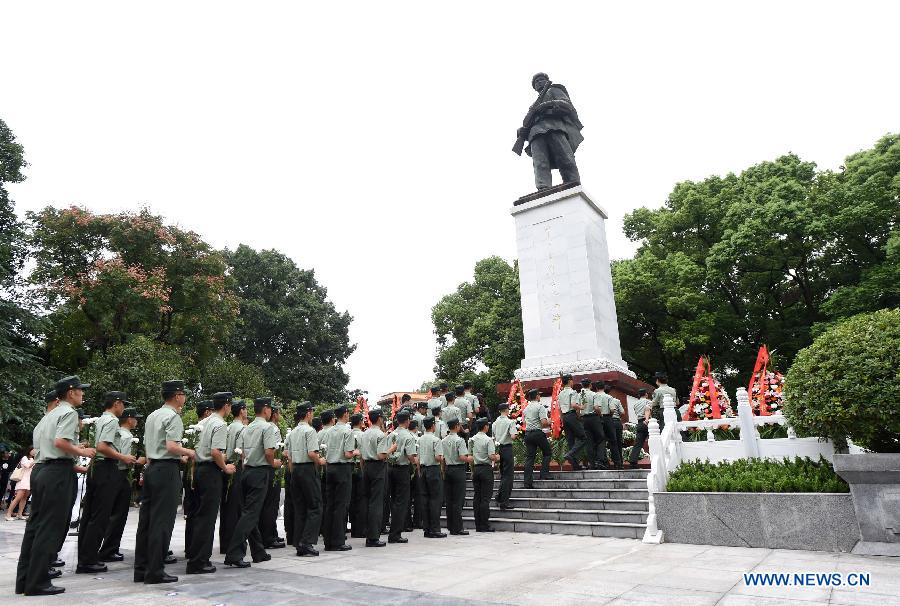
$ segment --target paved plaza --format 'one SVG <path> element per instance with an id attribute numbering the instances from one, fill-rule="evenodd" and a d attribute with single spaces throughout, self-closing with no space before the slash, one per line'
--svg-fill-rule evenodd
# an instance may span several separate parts
<path id="1" fill-rule="evenodd" d="M 68 537 L 62 556 L 67 565 L 58 583 L 66 588 L 64 595 L 47 598 L 26 598 L 13 595 L 15 566 L 25 522 L 0 522 L 0 582 L 3 604 L 130 605 L 262 606 L 283 604 L 448 605 L 503 603 L 527 605 L 622 605 L 665 604 L 669 606 L 739 605 L 794 606 L 821 604 L 881 606 L 900 605 L 900 558 L 867 557 L 836 553 L 674 544 L 646 545 L 637 540 L 555 535 L 499 533 L 425 540 L 420 530 L 409 534 L 409 544 L 364 549 L 362 539 L 348 539 L 354 550 L 343 553 L 322 553 L 318 558 L 297 558 L 291 549 L 271 550 L 272 560 L 243 571 L 222 567 L 217 545 L 212 562 L 220 567 L 216 575 L 184 575 L 183 545 L 183 521 L 179 515 L 172 546 L 180 561 L 166 569 L 181 578 L 176 584 L 148 586 L 131 582 L 137 510 L 132 510 L 123 545 L 126 562 L 110 565 L 109 572 L 98 576 L 74 575 L 76 537 Z M 745 587 L 741 573 L 752 572 L 870 572 L 871 586 L 859 588 L 796 587 Z"/>

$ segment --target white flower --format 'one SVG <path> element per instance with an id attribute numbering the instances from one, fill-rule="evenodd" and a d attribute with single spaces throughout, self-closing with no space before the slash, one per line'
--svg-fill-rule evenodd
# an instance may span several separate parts
<path id="1" fill-rule="evenodd" d="M 188 435 L 194 435 L 196 432 L 196 430 L 192 428 L 187 428 L 184 433 Z"/>
<path id="2" fill-rule="evenodd" d="M 278 442 L 275 446 L 276 449 L 283 449 L 284 447 L 284 443 L 282 442 Z"/>
<path id="3" fill-rule="evenodd" d="M 82 424 L 86 426 L 93 425 L 96 420 L 95 418 L 89 417 L 85 417 L 87 418 L 83 419 Z"/>
<path id="4" fill-rule="evenodd" d="M 138 444 L 140 441 L 140 439 L 135 437 L 136 438 L 132 438 L 132 443 L 134 444 Z"/>
<path id="5" fill-rule="evenodd" d="M 327 449 L 326 448 L 326 444 L 325 443 L 321 443 L 323 444 L 320 444 L 320 448 L 323 450 Z"/>
<path id="6" fill-rule="evenodd" d="M 700 404 L 698 404 L 694 406 L 694 411 L 695 413 L 699 413 L 703 411 L 703 406 Z"/>
<path id="7" fill-rule="evenodd" d="M 198 432 L 202 429 L 202 425 L 199 424 L 189 425 L 188 428 L 190 430 L 195 430 L 193 431 Z"/>
<path id="8" fill-rule="evenodd" d="M 235 448 L 234 451 L 235 454 L 241 455 L 243 454 L 243 450 L 240 448 Z"/>

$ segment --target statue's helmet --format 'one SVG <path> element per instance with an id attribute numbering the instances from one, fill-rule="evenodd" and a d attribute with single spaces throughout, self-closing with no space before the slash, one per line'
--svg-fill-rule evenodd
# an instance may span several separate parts
<path id="1" fill-rule="evenodd" d="M 540 78 L 544 79 L 549 81 L 549 77 L 546 73 L 540 72 L 535 74 L 532 78 L 531 82 L 532 86 L 534 86 L 536 81 Z"/>

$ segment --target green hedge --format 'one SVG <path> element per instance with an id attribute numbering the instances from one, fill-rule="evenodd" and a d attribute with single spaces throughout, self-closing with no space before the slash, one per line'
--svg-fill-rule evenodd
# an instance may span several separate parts
<path id="1" fill-rule="evenodd" d="M 698 462 L 684 463 L 670 476 L 667 486 L 668 492 L 806 492 L 843 493 L 850 492 L 847 483 L 836 475 L 831 464 L 821 457 L 819 461 L 796 457 L 793 461 L 786 458 L 782 461 L 747 459 L 720 463 Z"/>

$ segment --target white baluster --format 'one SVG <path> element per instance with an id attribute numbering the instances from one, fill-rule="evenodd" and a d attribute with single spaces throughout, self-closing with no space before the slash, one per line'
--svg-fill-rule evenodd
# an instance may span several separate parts
<path id="1" fill-rule="evenodd" d="M 710 423 L 706 425 L 706 438 L 707 442 L 715 442 L 714 429 L 714 425 Z"/>
<path id="2" fill-rule="evenodd" d="M 796 433 L 792 426 L 788 425 L 787 430 L 787 435 L 788 439 L 796 439 L 797 437 Z"/>
<path id="3" fill-rule="evenodd" d="M 750 404 L 749 397 L 746 389 L 742 387 L 737 389 L 736 396 L 738 403 L 738 417 L 740 428 L 740 440 L 744 448 L 745 455 L 749 458 L 758 458 L 760 454 L 759 438 Z"/>
<path id="4" fill-rule="evenodd" d="M 648 514 L 647 523 L 644 536 L 641 542 L 651 544 L 659 544 L 663 542 L 663 532 L 658 528 L 655 509 L 655 502 L 653 490 L 651 486 L 653 480 L 648 475 Z"/>

